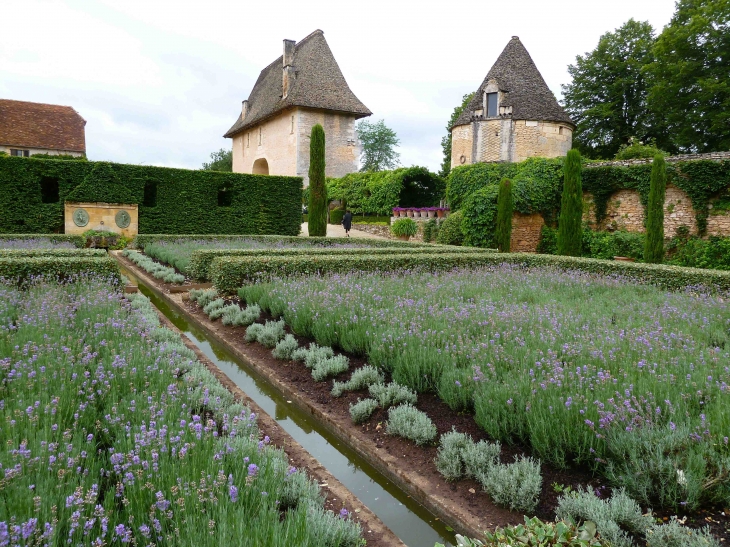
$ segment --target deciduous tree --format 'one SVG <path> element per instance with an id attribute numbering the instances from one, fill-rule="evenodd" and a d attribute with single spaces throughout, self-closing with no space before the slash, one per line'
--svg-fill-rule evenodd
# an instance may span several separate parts
<path id="1" fill-rule="evenodd" d="M 210 162 L 203 163 L 201 170 L 210 170 L 217 171 L 232 172 L 232 150 L 226 150 L 222 148 L 218 151 L 210 154 Z"/>
<path id="2" fill-rule="evenodd" d="M 363 120 L 356 125 L 356 131 L 362 147 L 361 162 L 361 171 L 370 172 L 394 169 L 399 165 L 399 154 L 395 149 L 400 143 L 395 131 L 385 125 L 384 120 L 373 123 Z"/>

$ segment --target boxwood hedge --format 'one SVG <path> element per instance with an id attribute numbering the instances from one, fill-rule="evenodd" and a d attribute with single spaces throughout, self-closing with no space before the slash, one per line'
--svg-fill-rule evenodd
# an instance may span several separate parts
<path id="1" fill-rule="evenodd" d="M 338 255 L 255 257 L 221 257 L 214 259 L 210 267 L 210 278 L 219 292 L 231 294 L 240 286 L 273 277 L 306 274 L 346 273 L 356 271 L 401 271 L 417 268 L 431 271 L 446 270 L 459 267 L 474 267 L 507 263 L 522 267 L 551 267 L 563 270 L 575 270 L 603 275 L 620 276 L 632 282 L 654 285 L 667 290 L 682 290 L 688 287 L 701 287 L 713 291 L 730 291 L 730 271 L 707 270 L 674 266 L 613 261 L 575 257 L 544 255 L 525 253 L 447 253 L 443 254 L 423 253 L 410 253 L 376 256 Z"/>
<path id="2" fill-rule="evenodd" d="M 83 248 L 86 243 L 86 238 L 81 235 L 51 234 L 41 234 L 14 233 L 10 234 L 0 234 L 0 248 L 4 240 L 47 240 L 53 244 L 64 243 L 70 243 L 74 245 L 78 248 Z"/>
<path id="3" fill-rule="evenodd" d="M 395 240 L 375 239 L 356 239 L 344 237 L 307 237 L 268 235 L 257 235 L 203 234 L 138 234 L 134 240 L 134 245 L 141 250 L 147 245 L 154 242 L 197 241 L 209 241 L 224 242 L 228 240 L 236 240 L 245 239 L 271 245 L 302 244 L 321 247 L 328 247 L 346 244 L 351 246 L 358 245 L 375 248 L 388 247 L 402 247 L 409 248 L 430 246 L 422 243 L 413 243 Z"/>
<path id="4" fill-rule="evenodd" d="M 45 233 L 63 230 L 64 201 L 71 196 L 78 201 L 103 201 L 116 202 L 122 199 L 139 205 L 139 233 L 218 234 L 281 234 L 296 235 L 300 232 L 302 183 L 301 177 L 268 176 L 109 163 L 11 157 L 2 156 L 0 163 L 0 233 Z M 117 180 L 125 189 L 111 188 L 110 180 Z"/>
<path id="5" fill-rule="evenodd" d="M 35 277 L 44 276 L 66 281 L 81 275 L 96 275 L 112 279 L 115 283 L 121 283 L 121 278 L 116 261 L 109 257 L 89 256 L 40 256 L 38 257 L 26 257 L 12 258 L 0 257 L 0 278 L 6 279 L 22 284 Z"/>
<path id="6" fill-rule="evenodd" d="M 321 248 L 259 249 L 202 249 L 192 253 L 188 269 L 188 273 L 196 280 L 205 281 L 210 279 L 210 266 L 214 259 L 221 257 L 257 257 L 296 256 L 303 257 L 319 255 L 341 256 L 378 255 L 403 254 L 404 250 L 402 247 L 394 247 L 364 248 L 337 248 L 333 249 Z M 408 252 L 419 254 L 435 254 L 454 253 L 497 252 L 492 249 L 478 249 L 449 246 L 431 246 L 427 247 L 415 247 Z"/>
<path id="7" fill-rule="evenodd" d="M 0 248 L 0 258 L 44 257 L 105 257 L 108 253 L 103 249 L 68 249 L 64 248 L 58 249 L 4 249 Z"/>

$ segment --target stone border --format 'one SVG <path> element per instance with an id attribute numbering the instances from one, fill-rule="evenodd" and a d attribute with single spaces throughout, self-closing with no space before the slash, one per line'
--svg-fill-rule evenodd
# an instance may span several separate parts
<path id="1" fill-rule="evenodd" d="M 178 334 L 186 347 L 195 353 L 196 357 L 234 397 L 236 401 L 241 403 L 257 414 L 257 423 L 261 431 L 284 440 L 279 447 L 285 451 L 288 457 L 296 456 L 297 460 L 304 463 L 310 477 L 316 479 L 321 488 L 325 488 L 338 500 L 351 509 L 351 515 L 360 522 L 363 529 L 363 537 L 367 540 L 368 530 L 375 535 L 379 535 L 385 544 L 400 547 L 407 547 L 381 520 L 315 458 L 286 432 L 282 427 L 240 388 L 158 309 L 153 305 L 162 326 Z M 210 329 L 190 315 L 181 305 L 182 297 L 173 298 L 162 292 L 150 278 L 141 274 L 139 269 L 131 262 L 119 260 L 119 254 L 114 256 L 126 268 L 135 268 L 134 275 L 140 277 L 151 290 L 169 304 L 185 314 L 186 318 L 210 334 Z M 238 354 L 235 350 L 226 344 L 228 350 Z M 219 337 L 215 336 L 216 340 L 221 341 Z"/>
<path id="2" fill-rule="evenodd" d="M 378 451 L 376 447 L 362 441 L 353 433 L 340 427 L 332 416 L 316 407 L 307 399 L 282 381 L 257 358 L 229 344 L 215 324 L 211 322 L 204 322 L 190 313 L 184 308 L 182 294 L 168 295 L 161 291 L 156 281 L 151 279 L 134 264 L 124 258 L 116 251 L 112 254 L 124 267 L 130 269 L 141 279 L 160 297 L 220 343 L 236 356 L 246 362 L 254 375 L 271 385 L 300 410 L 314 416 L 330 434 L 344 443 L 394 484 L 458 533 L 473 537 L 482 537 L 484 529 L 483 520 L 468 512 L 450 504 L 448 500 L 438 495 L 432 495 L 426 490 L 427 481 L 414 470 L 401 468 L 400 461 L 389 454 Z"/>

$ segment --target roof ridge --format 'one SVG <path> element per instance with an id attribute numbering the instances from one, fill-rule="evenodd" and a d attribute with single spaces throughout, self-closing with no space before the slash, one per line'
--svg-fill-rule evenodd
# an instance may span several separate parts
<path id="1" fill-rule="evenodd" d="M 295 43 L 295 50 L 302 44 L 307 41 L 315 35 L 318 34 L 324 36 L 324 31 L 317 29 L 298 42 Z M 283 62 L 283 54 L 278 57 L 268 65 L 261 70 L 261 73 L 270 68 L 274 65 L 280 62 L 284 63 Z"/>

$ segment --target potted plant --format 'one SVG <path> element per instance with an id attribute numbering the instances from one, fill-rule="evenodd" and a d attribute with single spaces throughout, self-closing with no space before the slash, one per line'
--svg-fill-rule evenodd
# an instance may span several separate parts
<path id="1" fill-rule="evenodd" d="M 428 207 L 426 209 L 428 217 L 429 218 L 435 218 L 437 208 L 435 207 Z"/>
<path id="2" fill-rule="evenodd" d="M 405 209 L 407 216 L 408 217 L 413 218 L 414 216 L 414 210 L 411 208 L 407 208 Z"/>
<path id="3" fill-rule="evenodd" d="M 397 218 L 401 216 L 402 208 L 398 207 L 392 208 L 393 216 Z"/>
<path id="4" fill-rule="evenodd" d="M 438 218 L 443 218 L 445 215 L 445 208 L 441 207 L 437 207 L 436 210 L 436 214 Z"/>
<path id="5" fill-rule="evenodd" d="M 401 240 L 408 241 L 410 237 L 415 236 L 418 230 L 416 222 L 410 218 L 401 218 L 393 223 L 391 227 L 391 233 L 399 239 Z"/>

